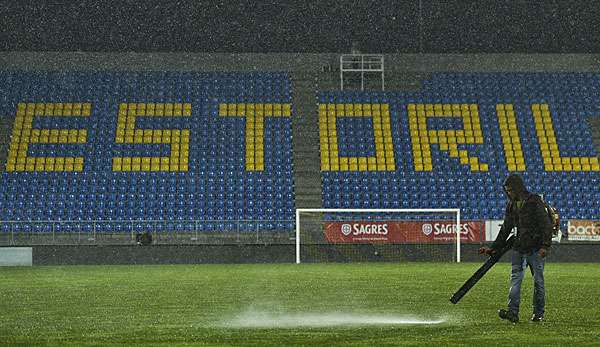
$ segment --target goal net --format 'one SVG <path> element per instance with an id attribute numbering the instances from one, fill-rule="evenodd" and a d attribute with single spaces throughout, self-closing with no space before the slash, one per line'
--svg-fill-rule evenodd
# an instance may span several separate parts
<path id="1" fill-rule="evenodd" d="M 328 262 L 419 261 L 460 262 L 461 243 L 468 242 L 479 243 L 483 236 L 483 222 L 461 222 L 459 209 L 296 209 L 296 262 Z"/>

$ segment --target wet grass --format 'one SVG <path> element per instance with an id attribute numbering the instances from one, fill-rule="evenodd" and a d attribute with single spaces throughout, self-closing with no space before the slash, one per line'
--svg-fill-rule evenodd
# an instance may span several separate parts
<path id="1" fill-rule="evenodd" d="M 508 263 L 498 264 L 457 306 L 449 303 L 450 296 L 479 265 L 474 263 L 452 264 L 426 263 L 390 264 L 365 264 L 311 264 L 127 266 L 91 266 L 0 268 L 0 346 L 37 345 L 60 346 L 112 346 L 123 345 L 156 346 L 294 346 L 350 346 L 445 345 L 567 346 L 597 345 L 600 340 L 600 285 L 600 266 L 596 264 L 547 264 L 546 275 L 547 297 L 546 321 L 541 324 L 530 323 L 532 287 L 531 275 L 526 276 L 523 287 L 521 323 L 513 324 L 497 319 L 496 310 L 505 305 L 508 288 Z M 444 319 L 444 323 L 433 325 L 390 325 L 346 324 L 335 326 L 294 326 L 287 323 L 286 327 L 268 326 L 250 329 L 234 325 L 240 318 L 257 320 L 266 315 L 273 317 L 306 315 L 316 320 L 320 314 L 343 316 L 410 316 L 425 320 Z"/>

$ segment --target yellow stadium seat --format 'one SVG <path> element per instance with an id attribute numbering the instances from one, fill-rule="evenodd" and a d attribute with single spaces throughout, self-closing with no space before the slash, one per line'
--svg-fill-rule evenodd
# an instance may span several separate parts
<path id="1" fill-rule="evenodd" d="M 377 169 L 377 159 L 374 157 L 369 157 L 367 158 L 367 162 L 368 170 L 371 171 L 376 171 Z"/>
<path id="2" fill-rule="evenodd" d="M 192 108 L 190 103 L 184 103 L 183 106 L 182 116 L 191 116 Z M 245 110 L 240 111 L 239 107 L 238 109 L 238 112 L 242 112 Z"/>
<path id="3" fill-rule="evenodd" d="M 579 165 L 581 164 L 580 159 L 579 157 L 572 157 L 571 159 L 571 163 L 574 165 Z"/>
<path id="4" fill-rule="evenodd" d="M 135 157 L 137 158 L 133 158 L 130 166 L 128 166 L 126 167 L 128 168 L 130 167 L 131 171 L 142 171 L 142 167 L 141 162 L 139 157 Z M 125 168 L 125 164 L 123 167 Z M 146 171 L 148 171 L 147 169 Z"/>
<path id="5" fill-rule="evenodd" d="M 122 166 L 122 162 L 121 158 L 116 157 L 118 158 L 113 158 L 113 163 L 112 168 L 113 166 L 113 171 L 121 171 Z"/>
<path id="6" fill-rule="evenodd" d="M 131 162 L 128 161 L 127 163 L 123 162 L 121 162 L 121 171 L 127 171 L 125 172 L 134 171 L 140 171 L 140 166 L 138 163 L 137 167 L 134 168 L 132 164 L 131 166 Z"/>

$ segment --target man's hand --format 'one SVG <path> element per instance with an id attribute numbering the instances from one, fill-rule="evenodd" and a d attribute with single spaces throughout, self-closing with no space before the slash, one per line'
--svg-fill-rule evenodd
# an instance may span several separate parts
<path id="1" fill-rule="evenodd" d="M 541 249 L 540 247 L 539 254 L 541 258 L 545 258 L 547 256 L 547 252 L 548 252 L 546 248 L 542 247 Z"/>
<path id="2" fill-rule="evenodd" d="M 492 255 L 494 253 L 493 249 L 484 246 L 484 247 L 479 248 L 478 252 L 479 254 L 483 254 Z"/>

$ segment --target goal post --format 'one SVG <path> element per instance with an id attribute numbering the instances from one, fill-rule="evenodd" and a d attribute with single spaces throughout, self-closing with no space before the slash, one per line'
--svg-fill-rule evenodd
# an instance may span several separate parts
<path id="1" fill-rule="evenodd" d="M 454 261 L 461 262 L 461 230 L 465 234 L 465 227 L 461 225 L 461 214 L 458 208 L 389 209 L 348 209 L 326 208 L 301 208 L 296 210 L 295 251 L 296 264 L 305 261 L 302 255 L 310 245 L 320 249 L 326 254 L 319 259 L 335 261 L 336 256 L 331 254 L 333 248 L 335 254 L 345 253 L 342 259 L 357 259 L 361 261 L 395 259 L 391 256 L 408 252 L 408 246 L 426 256 L 428 252 L 439 255 L 446 252 L 439 251 L 436 247 L 450 249 Z M 311 251 L 319 257 L 319 249 Z"/>

